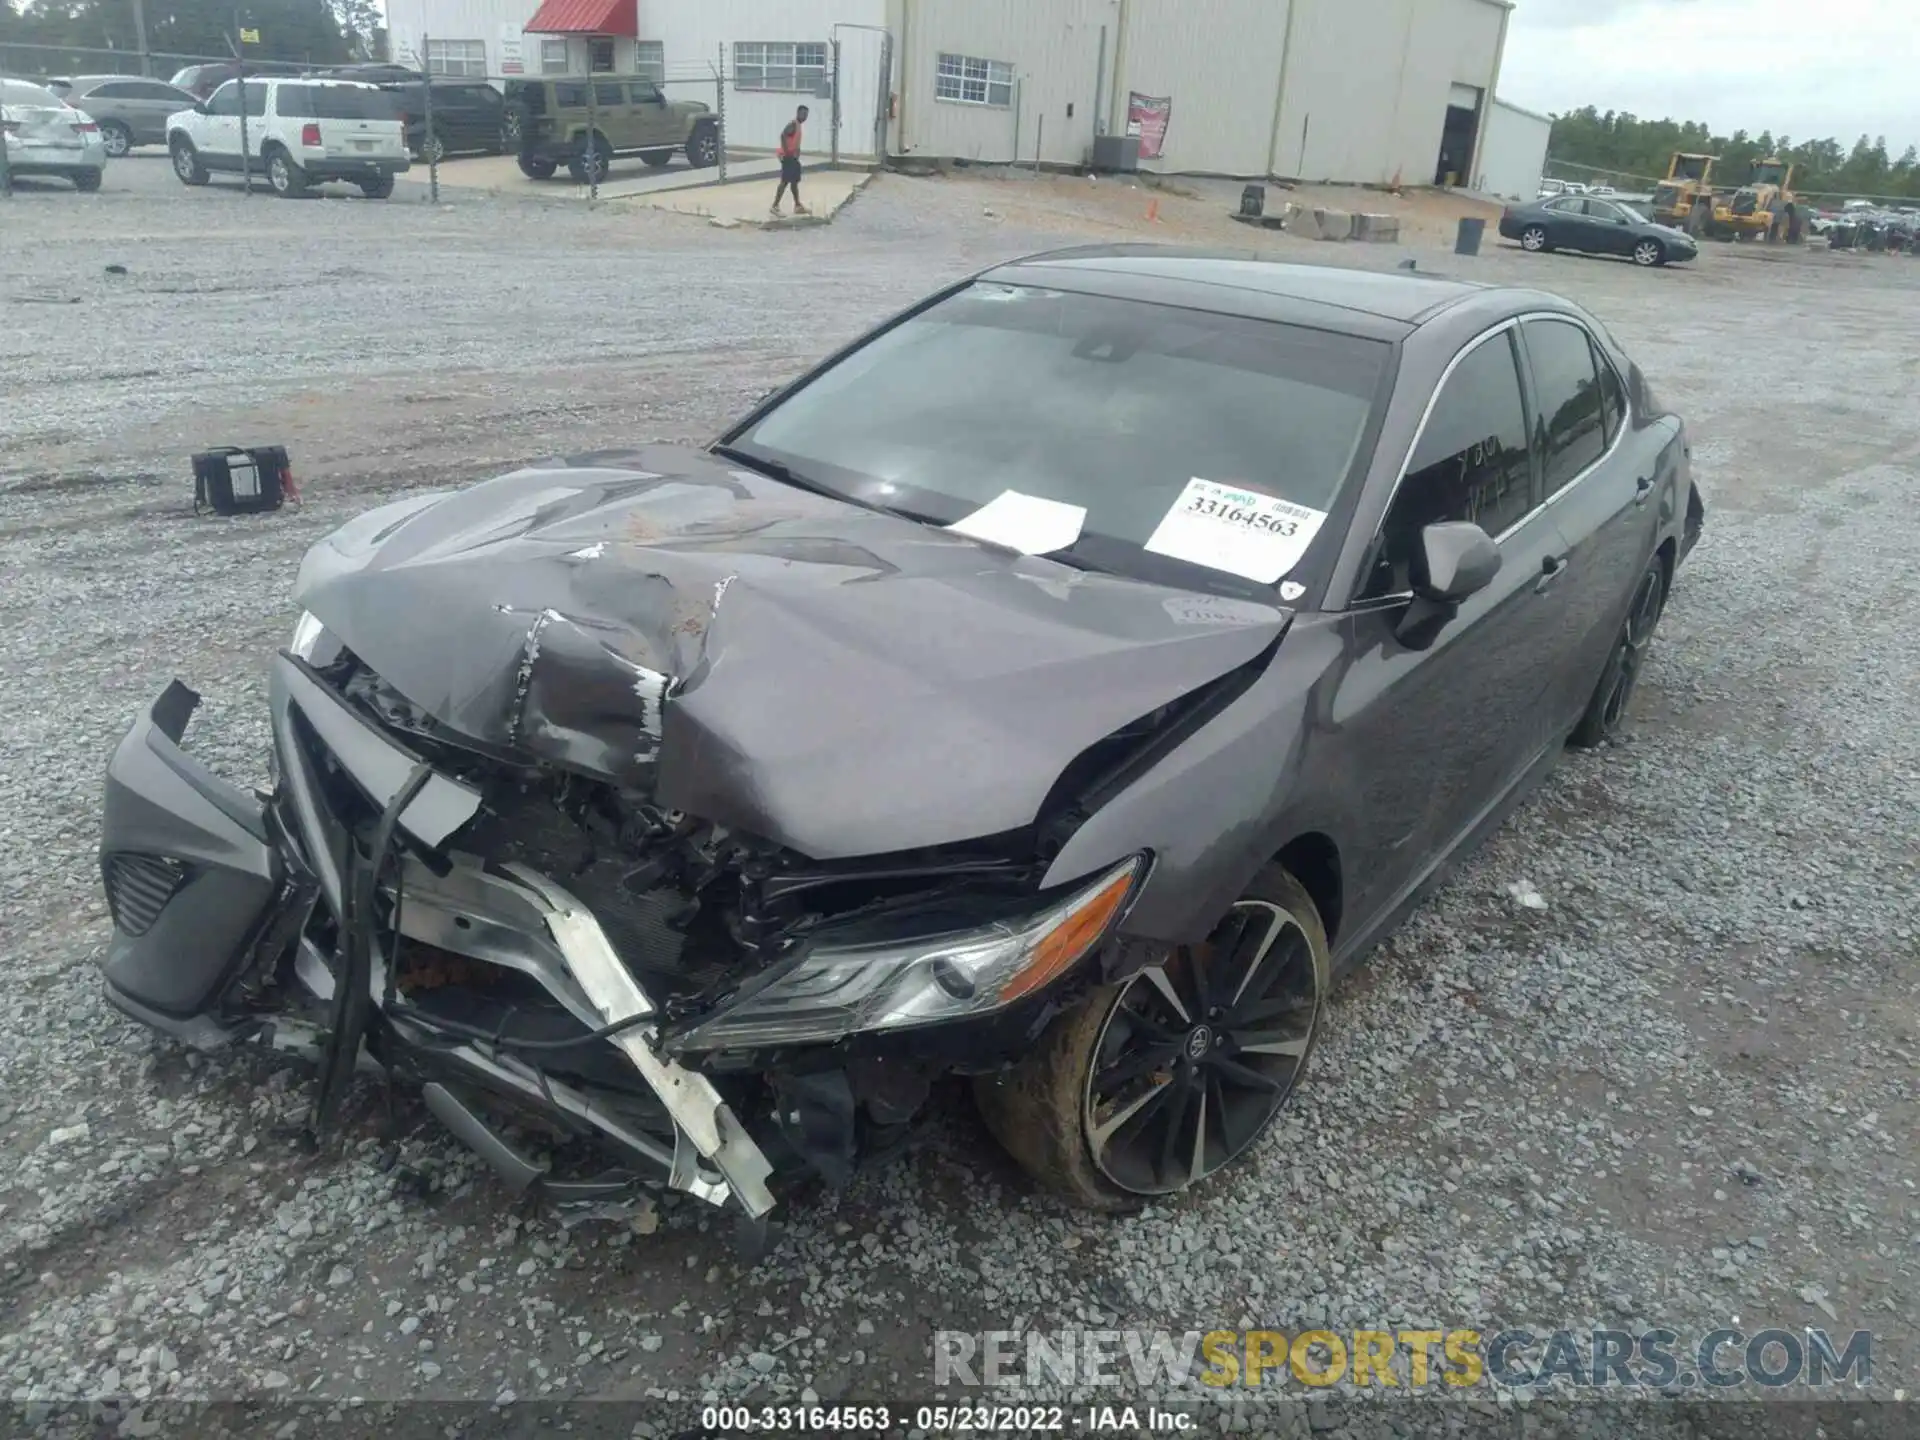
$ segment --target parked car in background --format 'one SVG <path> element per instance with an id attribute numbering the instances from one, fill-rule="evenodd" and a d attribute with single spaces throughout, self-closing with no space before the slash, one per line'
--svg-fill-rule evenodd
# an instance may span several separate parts
<path id="1" fill-rule="evenodd" d="M 394 97 L 405 120 L 408 152 L 426 162 L 457 153 L 505 154 L 505 102 L 500 91 L 484 80 L 435 77 L 432 81 L 432 136 L 428 136 L 427 81 L 377 82 Z"/>
<path id="2" fill-rule="evenodd" d="M 183 89 L 158 80 L 116 74 L 62 77 L 48 85 L 68 104 L 84 109 L 98 123 L 108 156 L 123 156 L 136 145 L 165 144 L 170 116 L 196 103 L 197 97 Z"/>
<path id="3" fill-rule="evenodd" d="M 384 63 L 359 63 L 326 68 L 312 73 L 327 78 L 349 79 L 374 84 L 405 83 L 424 79 L 422 72 L 403 65 Z"/>
<path id="4" fill-rule="evenodd" d="M 169 83 L 188 92 L 199 99 L 207 99 L 218 87 L 240 75 L 240 65 L 235 60 L 188 65 L 171 76 Z M 247 78 L 291 77 L 305 73 L 305 67 L 289 63 L 248 60 L 245 71 Z"/>
<path id="5" fill-rule="evenodd" d="M 1683 232 L 1653 222 L 1622 204 L 1589 195 L 1568 195 L 1504 209 L 1498 228 L 1501 237 L 1518 241 L 1523 249 L 1536 253 L 1560 249 L 1630 258 L 1638 265 L 1650 267 L 1697 258 L 1698 249 L 1694 240 Z"/>
<path id="6" fill-rule="evenodd" d="M 358 185 L 368 198 L 385 198 L 392 193 L 395 175 L 409 169 L 403 122 L 389 91 L 357 82 L 313 78 L 252 80 L 243 81 L 246 122 L 244 161 L 242 157 L 242 81 L 227 81 L 206 101 L 171 118 L 168 142 L 176 174 L 186 185 L 204 185 L 213 173 L 261 171 L 276 194 L 296 198 L 317 182 L 344 181 Z"/>
<path id="7" fill-rule="evenodd" d="M 533 179 L 548 179 L 563 165 L 578 183 L 605 177 L 610 159 L 636 153 L 647 166 L 663 167 L 681 150 L 696 169 L 717 165 L 721 148 L 717 116 L 702 101 L 668 100 L 657 83 L 647 77 L 593 76 L 593 107 L 588 106 L 588 77 L 546 77 L 506 81 L 505 130 L 508 146 L 518 154 L 521 171 Z M 598 174 L 589 174 L 589 155 Z"/>
<path id="8" fill-rule="evenodd" d="M 70 105 L 48 87 L 23 80 L 0 78 L 0 132 L 4 133 L 6 159 L 12 176 L 55 176 L 70 181 L 77 190 L 91 192 L 100 188 L 109 154 L 99 127 L 86 111 Z"/>
<path id="9" fill-rule="evenodd" d="M 199 697 L 178 680 L 138 715 L 107 767 L 99 860 L 114 929 L 102 963 L 113 1006 L 197 1048 L 253 1044 L 314 1054 L 321 1129 L 367 1057 L 525 1190 L 582 1195 L 514 1139 L 515 1117 L 598 1142 L 584 1175 L 617 1185 L 599 1159 L 760 1223 L 787 1182 L 843 1183 L 861 1158 L 895 1147 L 949 1076 L 970 1080 L 993 1134 L 1041 1181 L 1088 1208 L 1132 1209 L 1206 1181 L 1255 1148 L 1307 1069 L 1336 978 L 1361 961 L 1572 745 L 1600 746 L 1621 727 L 1676 575 L 1705 522 L 1682 424 L 1591 314 L 1542 292 L 1141 246 L 1081 248 L 1004 264 L 925 298 L 762 402 L 711 446 L 604 451 L 384 504 L 312 546 L 293 590 L 303 615 L 268 669 L 271 792 L 217 778 L 181 742 Z"/>

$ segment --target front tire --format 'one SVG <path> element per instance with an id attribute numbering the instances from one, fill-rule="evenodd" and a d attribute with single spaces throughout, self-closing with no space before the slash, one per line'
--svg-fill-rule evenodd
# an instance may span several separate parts
<path id="1" fill-rule="evenodd" d="M 123 123 L 109 120 L 101 122 L 100 127 L 102 141 L 107 154 L 111 158 L 120 158 L 126 156 L 134 145 L 131 132 Z"/>
<path id="2" fill-rule="evenodd" d="M 1520 235 L 1521 248 L 1531 253 L 1543 253 L 1550 249 L 1547 232 L 1543 226 L 1529 226 Z"/>
<path id="3" fill-rule="evenodd" d="M 185 184 L 191 186 L 205 186 L 208 182 L 208 173 L 195 148 L 185 137 L 175 137 L 170 146 L 173 167 L 178 178 Z"/>
<path id="4" fill-rule="evenodd" d="M 1630 704 L 1665 603 L 1667 588 L 1666 566 L 1656 554 L 1636 584 L 1627 613 L 1588 706 L 1568 740 L 1574 748 L 1592 749 L 1615 736 Z"/>
<path id="5" fill-rule="evenodd" d="M 1033 1053 L 1012 1070 L 976 1081 L 975 1093 L 984 1120 L 1003 1147 L 1040 1182 L 1086 1208 L 1123 1212 L 1188 1188 L 1232 1164 L 1253 1148 L 1289 1099 L 1308 1062 L 1330 976 L 1330 950 L 1318 911 L 1304 887 L 1282 867 L 1270 864 L 1230 908 L 1203 945 L 1178 947 L 1163 960 L 1115 984 L 1099 985 L 1053 1022 Z"/>
<path id="6" fill-rule="evenodd" d="M 308 179 L 306 173 L 286 150 L 276 148 L 267 155 L 267 174 L 269 183 L 275 194 L 283 198 L 299 198 L 308 191 Z"/>
<path id="7" fill-rule="evenodd" d="M 1667 258 L 1664 247 L 1657 241 L 1650 239 L 1644 239 L 1636 243 L 1632 253 L 1632 258 L 1635 264 L 1642 267 L 1654 267 L 1664 264 Z"/>

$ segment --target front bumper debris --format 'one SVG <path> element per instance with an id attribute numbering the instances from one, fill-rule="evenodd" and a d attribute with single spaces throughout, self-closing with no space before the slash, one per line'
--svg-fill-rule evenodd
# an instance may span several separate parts
<path id="1" fill-rule="evenodd" d="M 214 776 L 178 746 L 198 697 L 177 681 L 131 729 L 108 766 L 100 857 L 117 926 L 105 966 L 108 998 L 131 1017 L 203 1049 L 260 1037 L 284 1046 L 293 1028 L 255 1002 L 273 998 L 281 971 L 320 1014 L 333 1005 L 334 1021 L 321 1025 L 323 1075 L 370 1063 L 419 1075 L 429 1110 L 522 1189 L 544 1176 L 483 1120 L 466 1097 L 482 1091 L 532 1106 L 611 1143 L 642 1176 L 761 1221 L 774 1207 L 768 1158 L 709 1079 L 659 1052 L 653 1017 L 659 1007 L 619 956 L 592 911 L 559 884 L 523 865 L 495 867 L 457 850 L 458 832 L 480 811 L 480 792 L 437 769 L 422 775 L 423 760 L 359 714 L 304 663 L 283 652 L 273 663 L 269 685 L 277 784 L 270 796 L 246 792 Z M 381 911 L 398 916 L 401 939 L 520 972 L 590 1032 L 633 1021 L 606 1039 L 631 1065 L 671 1125 L 667 1144 L 587 1091 L 547 1075 L 508 1051 L 469 1039 L 450 1042 L 409 1005 L 387 1010 L 393 967 Z M 342 1025 L 334 989 L 354 944 L 366 947 L 370 1009 L 362 1025 Z M 411 845 L 373 856 L 339 801 L 344 780 Z M 354 895 L 377 894 L 385 905 L 357 906 Z"/>

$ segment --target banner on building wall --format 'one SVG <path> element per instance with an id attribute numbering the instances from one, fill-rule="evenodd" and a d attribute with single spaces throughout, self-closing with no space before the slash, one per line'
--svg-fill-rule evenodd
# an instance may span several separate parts
<path id="1" fill-rule="evenodd" d="M 1143 159 L 1157 159 L 1161 157 L 1170 116 L 1171 97 L 1153 97 L 1130 91 L 1126 134 L 1140 138 L 1139 157 Z"/>
<path id="2" fill-rule="evenodd" d="M 503 22 L 500 27 L 500 75 L 520 75 L 525 73 L 523 53 L 523 33 L 518 25 Z"/>

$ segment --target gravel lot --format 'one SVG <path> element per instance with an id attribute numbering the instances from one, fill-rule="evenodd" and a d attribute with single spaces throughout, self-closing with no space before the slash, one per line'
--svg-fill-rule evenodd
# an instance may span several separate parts
<path id="1" fill-rule="evenodd" d="M 1920 263 L 1724 247 L 1672 272 L 1500 250 L 1469 262 L 1421 251 L 1421 267 L 1544 285 L 1591 305 L 1692 423 L 1710 525 L 1676 592 L 1625 743 L 1566 761 L 1537 795 L 1336 999 L 1314 1073 L 1255 1161 L 1184 1202 L 1120 1221 L 1074 1215 L 1031 1193 L 956 1104 L 911 1157 L 795 1210 L 776 1253 L 749 1272 L 696 1204 L 667 1202 L 644 1224 L 573 1229 L 519 1208 L 408 1099 L 360 1094 L 346 1144 L 316 1157 L 291 1147 L 306 1076 L 253 1059 L 205 1060 L 159 1043 L 105 1008 L 95 963 L 108 931 L 93 855 L 100 767 L 130 717 L 177 673 L 206 694 L 193 748 L 236 778 L 265 774 L 264 660 L 291 625 L 288 591 L 302 549 L 355 511 L 411 487 L 464 481 L 546 455 L 659 439 L 700 439 L 782 376 L 942 280 L 1068 234 L 1247 238 L 1197 201 L 1172 200 L 1149 231 L 1127 186 L 883 178 L 829 228 L 765 236 L 620 209 L 499 200 L 246 202 L 235 190 L 182 191 L 150 155 L 115 164 L 99 198 L 36 186 L 1 208 L 0 673 L 0 1149 L 0 1391 L 19 1398 L 442 1397 L 528 1408 L 560 1398 L 885 1398 L 928 1394 L 934 1328 L 1607 1326 L 1875 1331 L 1873 1395 L 1920 1384 L 1920 1008 L 1915 995 L 1920 847 L 1919 356 Z M 194 520 L 186 455 L 208 443 L 287 443 L 307 503 L 262 520 Z M 1409 253 L 1274 241 L 1273 253 L 1388 266 Z M 1269 1415 L 1259 1428 L 1337 1424 L 1318 1413 Z"/>

